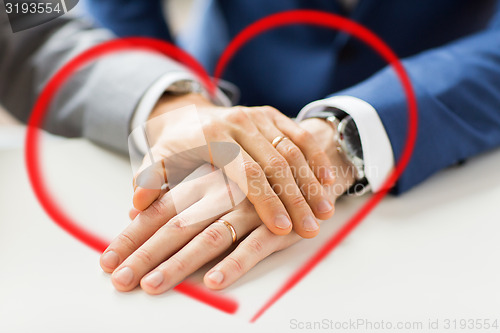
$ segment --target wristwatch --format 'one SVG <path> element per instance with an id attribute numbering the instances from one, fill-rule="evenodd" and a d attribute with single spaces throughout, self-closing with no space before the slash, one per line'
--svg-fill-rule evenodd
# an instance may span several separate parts
<path id="1" fill-rule="evenodd" d="M 203 89 L 202 85 L 198 82 L 193 80 L 187 79 L 183 80 L 180 80 L 175 82 L 168 87 L 165 91 L 166 94 L 176 95 L 182 95 L 190 93 L 202 93 Z"/>
<path id="2" fill-rule="evenodd" d="M 317 111 L 309 114 L 309 117 L 313 117 L 323 119 L 333 128 L 335 135 L 335 139 L 337 143 L 337 150 L 345 162 L 349 164 L 349 166 L 353 168 L 354 173 L 355 183 L 347 190 L 346 194 L 362 194 L 369 190 L 369 184 L 365 175 L 364 167 L 365 166 L 361 141 L 358 129 L 352 117 L 342 110 L 332 107 L 328 107 L 321 111 Z"/>

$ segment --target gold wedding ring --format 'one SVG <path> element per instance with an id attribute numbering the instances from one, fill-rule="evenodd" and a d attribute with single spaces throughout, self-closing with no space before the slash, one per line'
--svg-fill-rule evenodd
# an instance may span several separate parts
<path id="1" fill-rule="evenodd" d="M 222 219 L 218 219 L 214 222 L 219 222 L 224 224 L 229 230 L 231 233 L 232 239 L 232 243 L 235 243 L 237 239 L 237 235 L 234 227 L 228 222 Z"/>
<path id="2" fill-rule="evenodd" d="M 285 136 L 277 136 L 272 142 L 273 147 L 276 148 L 280 142 L 281 142 L 285 139 L 287 139 L 287 137 Z"/>

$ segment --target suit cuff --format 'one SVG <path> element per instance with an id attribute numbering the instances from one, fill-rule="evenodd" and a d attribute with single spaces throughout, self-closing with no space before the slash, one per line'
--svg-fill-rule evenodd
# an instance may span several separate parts
<path id="1" fill-rule="evenodd" d="M 152 53 L 136 51 L 130 51 L 103 58 L 76 75 L 62 90 L 58 95 L 51 108 L 58 111 L 58 117 L 64 117 L 69 110 L 83 108 L 83 135 L 93 141 L 122 152 L 128 152 L 128 137 L 130 133 L 130 123 L 139 102 L 151 85 L 164 73 L 183 69 L 181 66 L 168 58 Z"/>
<path id="2" fill-rule="evenodd" d="M 298 121 L 308 118 L 308 114 L 313 111 L 320 111 L 328 107 L 335 107 L 349 114 L 355 122 L 359 132 L 363 151 L 364 161 L 364 169 L 366 177 L 373 191 L 376 192 L 382 190 L 385 181 L 394 168 L 394 157 L 391 145 L 388 136 L 379 116 L 375 109 L 368 103 L 358 98 L 349 96 L 336 96 L 316 101 L 307 105 L 302 109 L 297 117 Z"/>

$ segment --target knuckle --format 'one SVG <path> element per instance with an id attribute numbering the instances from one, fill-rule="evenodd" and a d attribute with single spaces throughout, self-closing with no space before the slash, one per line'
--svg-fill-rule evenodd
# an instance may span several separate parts
<path id="1" fill-rule="evenodd" d="M 289 166 L 288 163 L 285 158 L 280 155 L 272 155 L 268 160 L 268 164 L 271 168 L 276 169 L 283 169 L 288 167 Z"/>
<path id="2" fill-rule="evenodd" d="M 245 126 L 249 123 L 249 118 L 245 110 L 247 110 L 245 108 L 241 107 L 234 107 L 226 116 L 226 120 L 234 124 L 247 127 Z"/>
<path id="3" fill-rule="evenodd" d="M 258 204 L 263 205 L 267 205 L 274 206 L 278 204 L 279 199 L 276 195 L 274 191 L 271 193 L 267 193 L 262 195 L 258 197 Z"/>
<path id="4" fill-rule="evenodd" d="M 187 263 L 182 259 L 177 256 L 174 256 L 169 259 L 169 260 L 171 264 L 174 268 L 175 270 L 183 272 L 184 271 L 186 271 L 187 267 Z"/>
<path id="5" fill-rule="evenodd" d="M 298 129 L 297 135 L 296 136 L 296 140 L 298 143 L 305 144 L 309 143 L 312 139 L 313 138 L 311 134 L 306 130 L 302 129 Z"/>
<path id="6" fill-rule="evenodd" d="M 302 195 L 298 195 L 293 197 L 290 199 L 290 205 L 293 207 L 297 208 L 302 207 L 307 204 L 304 197 Z"/>
<path id="7" fill-rule="evenodd" d="M 229 265 L 231 269 L 231 271 L 235 272 L 238 275 L 244 273 L 244 267 L 240 259 L 232 257 L 227 257 L 228 265 Z"/>
<path id="8" fill-rule="evenodd" d="M 222 233 L 219 229 L 214 226 L 211 226 L 207 228 L 200 234 L 200 236 L 205 244 L 211 247 L 220 247 L 224 242 L 224 237 Z"/>
<path id="9" fill-rule="evenodd" d="M 167 207 L 166 206 L 161 199 L 157 199 L 142 213 L 146 213 L 147 217 L 160 217 L 164 215 L 167 211 Z"/>
<path id="10" fill-rule="evenodd" d="M 247 245 L 249 250 L 253 253 L 259 255 L 263 253 L 264 247 L 262 243 L 259 239 L 255 238 L 251 238 L 248 242 L 248 244 Z"/>
<path id="11" fill-rule="evenodd" d="M 260 166 L 256 163 L 252 161 L 244 161 L 242 164 L 242 168 L 248 178 L 260 178 L 262 175 L 262 171 Z"/>
<path id="12" fill-rule="evenodd" d="M 307 193 L 313 192 L 313 191 L 321 193 L 321 187 L 319 183 L 315 179 L 311 179 L 307 181 L 306 181 L 302 187 L 303 191 Z"/>
<path id="13" fill-rule="evenodd" d="M 227 124 L 222 117 L 216 118 L 213 117 L 211 118 L 201 120 L 201 128 L 205 137 L 211 140 L 219 140 L 221 141 L 225 139 L 228 128 Z"/>
<path id="14" fill-rule="evenodd" d="M 271 106 L 267 105 L 265 105 L 260 108 L 265 114 L 269 115 L 273 115 L 280 111 L 277 110 L 277 109 Z"/>
<path id="15" fill-rule="evenodd" d="M 140 261 L 147 264 L 151 264 L 153 262 L 153 258 L 152 253 L 148 250 L 144 248 L 140 248 L 135 252 L 134 256 Z"/>
<path id="16" fill-rule="evenodd" d="M 261 114 L 259 108 L 253 107 L 242 107 L 241 110 L 248 115 L 256 115 Z"/>
<path id="17" fill-rule="evenodd" d="M 252 121 L 260 123 L 263 123 L 264 119 L 265 117 L 266 119 L 267 115 L 261 108 L 256 107 L 246 108 L 245 112 Z"/>
<path id="18" fill-rule="evenodd" d="M 300 149 L 297 146 L 293 145 L 289 145 L 286 149 L 284 153 L 284 154 L 288 160 L 298 160 L 302 157 L 302 153 Z"/>
<path id="19" fill-rule="evenodd" d="M 136 242 L 128 233 L 124 232 L 120 233 L 117 238 L 118 243 L 122 244 L 127 248 L 130 250 L 134 251 L 135 250 L 138 248 L 138 244 Z"/>
<path id="20" fill-rule="evenodd" d="M 169 220 L 165 226 L 170 228 L 175 231 L 181 233 L 185 232 L 189 225 L 188 221 L 183 217 L 178 215 Z"/>

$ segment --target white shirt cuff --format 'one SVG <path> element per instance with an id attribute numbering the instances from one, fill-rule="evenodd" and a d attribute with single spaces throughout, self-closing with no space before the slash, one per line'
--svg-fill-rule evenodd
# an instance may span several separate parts
<path id="1" fill-rule="evenodd" d="M 141 98 L 131 120 L 130 127 L 131 132 L 135 129 L 140 127 L 145 124 L 159 99 L 170 86 L 179 81 L 189 80 L 198 81 L 195 76 L 188 72 L 182 72 L 171 72 L 167 73 L 154 82 Z M 218 88 L 212 101 L 217 105 L 229 107 L 233 105 L 232 104 L 228 97 Z M 132 140 L 133 140 L 135 147 L 144 154 L 147 152 L 147 147 L 144 140 L 137 140 L 134 135 Z M 205 91 L 202 93 L 209 99 L 209 94 Z"/>
<path id="2" fill-rule="evenodd" d="M 364 169 L 366 177 L 371 187 L 374 192 L 381 190 L 384 183 L 394 168 L 394 157 L 391 144 L 387 134 L 378 114 L 374 108 L 368 103 L 358 98 L 350 96 L 335 96 L 325 99 L 316 101 L 307 105 L 302 109 L 297 117 L 297 122 L 309 117 L 306 115 L 313 110 L 318 111 L 327 107 L 335 107 L 351 115 L 358 129 L 362 146 L 364 161 Z"/>

